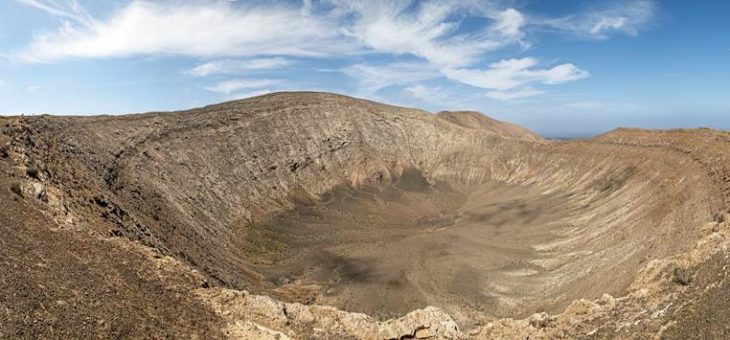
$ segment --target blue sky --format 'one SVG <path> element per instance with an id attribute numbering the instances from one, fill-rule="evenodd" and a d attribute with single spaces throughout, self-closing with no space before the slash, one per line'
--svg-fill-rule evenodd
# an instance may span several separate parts
<path id="1" fill-rule="evenodd" d="M 621 126 L 664 128 L 704 126 L 730 130 L 730 1 L 667 1 L 637 0 L 583 1 L 491 0 L 389 1 L 313 0 L 309 1 L 63 0 L 5 0 L 0 2 L 0 114 L 110 114 L 182 109 L 282 90 L 307 90 L 328 91 L 429 110 L 468 109 L 523 125 L 549 137 L 586 137 Z"/>

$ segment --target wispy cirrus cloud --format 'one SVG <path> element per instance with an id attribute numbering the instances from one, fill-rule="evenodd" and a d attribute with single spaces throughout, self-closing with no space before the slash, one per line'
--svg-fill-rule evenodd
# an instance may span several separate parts
<path id="1" fill-rule="evenodd" d="M 235 79 L 233 80 L 223 81 L 210 86 L 204 87 L 204 89 L 214 92 L 230 95 L 232 93 L 241 90 L 258 89 L 274 85 L 281 83 L 281 80 L 273 79 Z"/>
<path id="2" fill-rule="evenodd" d="M 14 1 L 28 6 L 33 7 L 55 16 L 71 20 L 87 27 L 90 27 L 96 24 L 97 22 L 85 9 L 77 0 L 14 0 Z"/>
<path id="3" fill-rule="evenodd" d="M 515 90 L 508 90 L 488 91 L 485 95 L 486 97 L 500 101 L 510 101 L 525 98 L 536 96 L 543 94 L 546 91 L 536 89 L 536 88 L 529 86 Z"/>
<path id="4" fill-rule="evenodd" d="M 523 58 L 519 59 L 510 59 L 491 64 L 488 69 L 446 69 L 442 71 L 445 76 L 453 80 L 484 89 L 491 90 L 486 96 L 498 100 L 511 100 L 538 95 L 545 92 L 532 87 L 539 84 L 546 85 L 560 84 L 582 79 L 589 76 L 589 72 L 581 69 L 570 63 L 562 64 L 548 68 L 537 68 L 538 60 L 534 58 Z"/>
<path id="5" fill-rule="evenodd" d="M 428 63 L 422 62 L 414 62 L 412 63 L 371 64 L 357 64 L 346 67 L 340 71 L 357 80 L 360 90 L 360 95 L 371 95 L 383 88 L 395 85 L 405 85 L 436 78 L 440 76 L 437 68 Z"/>
<path id="6" fill-rule="evenodd" d="M 411 86 L 405 88 L 404 91 L 413 97 L 423 100 L 427 100 L 434 97 L 438 95 L 442 92 L 442 88 L 438 86 L 426 86 L 422 84 L 419 84 Z"/>
<path id="7" fill-rule="evenodd" d="M 260 90 L 255 90 L 247 92 L 238 93 L 232 94 L 227 96 L 226 99 L 231 100 L 243 99 L 262 95 L 274 92 L 274 90 L 270 89 L 258 89 Z"/>
<path id="8" fill-rule="evenodd" d="M 90 15 L 77 0 L 14 0 L 19 3 L 41 10 L 59 19 L 60 23 L 56 29 L 36 35 L 26 46 L 2 53 L 19 62 L 48 62 L 85 58 L 115 58 L 135 56 L 183 56 L 205 61 L 183 72 L 199 78 L 214 75 L 238 76 L 247 72 L 288 68 L 298 58 L 339 59 L 353 57 L 348 65 L 337 68 L 340 72 L 356 80 L 359 95 L 370 96 L 391 85 L 416 89 L 419 82 L 436 79 L 465 84 L 486 90 L 485 96 L 498 100 L 511 100 L 543 94 L 546 86 L 584 79 L 589 73 L 570 63 L 540 69 L 536 58 L 505 59 L 484 67 L 483 61 L 494 52 L 513 45 L 529 52 L 533 31 L 551 30 L 602 39 L 614 34 L 634 35 L 653 18 L 656 6 L 652 0 L 622 1 L 604 8 L 592 8 L 560 17 L 539 17 L 510 6 L 515 3 L 495 0 L 376 0 L 372 1 L 334 0 L 291 2 L 251 2 L 215 0 L 190 1 L 186 0 L 129 0 L 101 19 Z M 205 88 L 226 95 L 251 87 L 253 79 L 248 74 L 246 79 L 232 79 Z"/>
<path id="9" fill-rule="evenodd" d="M 198 65 L 191 69 L 186 71 L 186 74 L 198 77 L 204 77 L 213 74 L 235 74 L 247 71 L 278 69 L 288 66 L 293 63 L 288 59 L 280 57 L 275 57 L 271 58 L 260 58 L 244 60 L 236 59 L 224 59 L 211 61 Z"/>
<path id="10" fill-rule="evenodd" d="M 55 1 L 46 1 L 39 6 L 39 0 L 16 0 L 68 19 L 56 31 L 36 36 L 27 47 L 11 54 L 17 59 L 27 61 L 45 61 L 75 58 L 104 58 L 140 55 L 182 55 L 203 57 L 274 55 L 314 56 L 351 51 L 353 47 L 343 40 L 337 40 L 338 30 L 327 21 L 302 14 L 298 6 L 280 3 L 272 5 L 256 4 L 235 6 L 227 1 L 182 2 L 178 1 L 132 1 L 104 21 L 88 19 L 69 8 L 59 9 Z"/>
<path id="11" fill-rule="evenodd" d="M 523 37 L 521 29 L 525 22 L 523 17 L 517 10 L 509 8 L 502 10 L 495 9 L 493 2 L 457 1 L 377 1 L 369 2 L 347 1 L 335 1 L 339 6 L 338 15 L 353 17 L 346 30 L 347 35 L 369 48 L 379 52 L 399 55 L 408 54 L 420 57 L 435 65 L 452 66 L 469 64 L 479 59 L 483 54 L 516 42 Z M 464 17 L 488 19 L 489 23 L 475 29 L 463 30 L 462 23 Z"/>
<path id="12" fill-rule="evenodd" d="M 655 0 L 639 0 L 627 1 L 614 1 L 603 7 L 589 9 L 578 13 L 556 18 L 533 18 L 534 25 L 555 29 L 572 34 L 595 39 L 605 39 L 614 34 L 637 35 L 641 29 L 650 23 L 655 16 L 657 10 Z"/>
<path id="13" fill-rule="evenodd" d="M 404 1 L 378 0 L 367 2 L 348 0 L 305 1 L 299 4 L 287 2 L 235 2 L 216 0 L 194 1 L 166 1 L 132 0 L 102 20 L 96 19 L 76 0 L 13 0 L 19 3 L 39 9 L 61 19 L 61 25 L 54 31 L 37 35 L 29 45 L 10 54 L 24 60 L 56 60 L 70 58 L 98 58 L 156 54 L 199 56 L 252 56 L 261 55 L 322 56 L 334 53 L 360 53 L 370 51 L 418 56 L 436 64 L 451 66 L 465 65 L 480 59 L 484 54 L 514 43 L 525 43 L 526 31 L 533 27 L 544 27 L 602 37 L 614 32 L 634 34 L 654 17 L 656 7 L 653 0 L 618 1 L 609 6 L 585 10 L 574 14 L 552 18 L 527 15 L 515 8 L 503 7 L 501 1 L 452 0 L 430 1 Z M 463 24 L 466 18 L 484 19 L 483 23 L 475 27 Z"/>
<path id="14" fill-rule="evenodd" d="M 236 4 L 226 1 L 155 1 L 135 0 L 122 7 L 104 20 L 95 20 L 74 0 L 15 0 L 21 3 L 41 9 L 64 20 L 58 30 L 37 35 L 25 48 L 9 53 L 20 61 L 48 61 L 75 58 L 105 58 L 141 55 L 180 55 L 204 57 L 277 55 L 286 56 L 321 56 L 372 52 L 416 56 L 435 64 L 455 66 L 468 64 L 477 60 L 484 54 L 518 41 L 524 37 L 522 30 L 525 19 L 519 11 L 510 8 L 500 10 L 491 2 L 445 0 L 441 1 L 391 1 L 385 0 L 369 2 L 334 0 L 300 4 L 277 2 L 249 4 Z M 464 30 L 461 23 L 465 17 L 485 18 L 490 22 L 474 29 Z"/>

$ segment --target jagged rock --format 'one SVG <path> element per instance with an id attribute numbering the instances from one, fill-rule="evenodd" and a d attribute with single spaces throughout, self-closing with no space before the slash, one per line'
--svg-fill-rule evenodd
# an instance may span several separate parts
<path id="1" fill-rule="evenodd" d="M 445 339 L 457 339 L 465 337 L 453 319 L 439 308 L 429 307 L 413 311 L 402 317 L 381 322 L 361 313 L 352 313 L 325 306 L 310 306 L 294 303 L 284 303 L 265 296 L 255 295 L 244 292 L 225 289 L 203 289 L 196 292 L 205 301 L 211 304 L 218 313 L 228 319 L 232 329 L 241 328 L 240 322 L 247 322 L 275 330 L 293 338 L 311 337 L 330 338 L 385 339 L 426 338 Z"/>

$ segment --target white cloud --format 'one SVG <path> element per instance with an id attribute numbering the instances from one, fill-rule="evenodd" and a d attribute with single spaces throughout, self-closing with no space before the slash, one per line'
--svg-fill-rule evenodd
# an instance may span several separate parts
<path id="1" fill-rule="evenodd" d="M 163 55 L 167 54 L 206 57 L 275 55 L 286 56 L 314 56 L 337 55 L 370 51 L 400 55 L 407 54 L 422 58 L 431 63 L 455 67 L 469 64 L 480 58 L 483 54 L 516 42 L 523 37 L 524 16 L 516 9 L 496 10 L 492 2 L 446 0 L 438 1 L 378 1 L 368 2 L 341 0 L 333 0 L 314 3 L 307 0 L 300 5 L 282 2 L 267 2 L 239 5 L 224 1 L 156 1 L 134 0 L 104 20 L 95 20 L 74 0 L 59 1 L 49 0 L 15 0 L 21 3 L 38 8 L 64 20 L 56 31 L 37 35 L 25 49 L 12 53 L 16 59 L 28 61 L 45 61 L 72 58 L 103 58 L 136 55 Z M 462 18 L 467 16 L 485 18 L 492 23 L 460 32 Z"/>
<path id="2" fill-rule="evenodd" d="M 485 94 L 486 97 L 497 100 L 502 101 L 509 101 L 540 95 L 544 93 L 544 91 L 536 89 L 532 87 L 527 87 L 512 91 L 490 91 Z"/>
<path id="3" fill-rule="evenodd" d="M 470 64 L 486 53 L 516 42 L 522 37 L 521 29 L 524 20 L 517 10 L 511 9 L 501 12 L 490 10 L 489 3 L 469 1 L 450 1 L 383 1 L 365 2 L 335 1 L 341 6 L 339 14 L 354 16 L 352 27 L 347 29 L 347 33 L 366 46 L 380 52 L 395 54 L 411 54 L 425 59 L 431 63 L 444 66 L 456 66 Z M 492 19 L 492 25 L 470 32 L 459 32 L 461 23 L 459 18 L 466 14 L 478 17 Z"/>
<path id="4" fill-rule="evenodd" d="M 570 63 L 558 65 L 548 69 L 538 69 L 534 68 L 539 62 L 533 58 L 522 58 L 520 59 L 510 59 L 491 64 L 489 69 L 484 70 L 474 69 L 446 69 L 442 71 L 445 76 L 453 80 L 461 82 L 469 85 L 486 89 L 505 91 L 531 84 L 559 84 L 585 78 L 589 76 L 588 72 L 577 67 Z"/>
<path id="5" fill-rule="evenodd" d="M 476 98 L 472 93 L 464 92 L 463 89 L 455 90 L 448 86 L 432 86 L 421 84 L 413 84 L 402 89 L 397 98 L 404 100 L 403 104 L 407 106 L 421 106 L 418 104 L 427 103 L 431 108 L 448 109 L 453 109 L 457 107 L 467 107 L 472 106 L 471 100 Z"/>
<path id="6" fill-rule="evenodd" d="M 261 58 L 245 60 L 231 59 L 224 59 L 207 62 L 199 65 L 185 72 L 187 74 L 199 77 L 207 76 L 213 74 L 233 74 L 253 70 L 264 70 L 281 68 L 290 65 L 291 61 L 285 58 L 279 57 L 273 58 Z"/>
<path id="7" fill-rule="evenodd" d="M 30 92 L 33 92 L 41 88 L 41 86 L 39 85 L 31 85 L 26 87 L 26 90 Z"/>
<path id="8" fill-rule="evenodd" d="M 13 0 L 19 3 L 36 8 L 50 14 L 55 16 L 72 20 L 88 27 L 94 25 L 96 21 L 84 8 L 77 0 L 66 0 L 62 1 L 54 0 Z"/>
<path id="9" fill-rule="evenodd" d="M 390 64 L 382 65 L 358 64 L 349 66 L 340 71 L 356 79 L 359 85 L 360 95 L 371 95 L 383 88 L 394 85 L 404 85 L 412 83 L 436 78 L 440 76 L 438 69 L 427 63 L 394 63 Z"/>
<path id="10" fill-rule="evenodd" d="M 224 94 L 229 95 L 233 92 L 240 90 L 249 89 L 254 89 L 261 88 L 277 84 L 281 82 L 280 80 L 272 79 L 235 79 L 233 80 L 225 81 L 217 83 L 213 86 L 203 87 L 207 90 Z"/>
<path id="11" fill-rule="evenodd" d="M 627 25 L 628 19 L 625 17 L 601 17 L 590 30 L 590 34 L 601 34 L 608 31 L 615 30 L 619 30 L 623 28 Z"/>
<path id="12" fill-rule="evenodd" d="M 60 24 L 55 30 L 36 35 L 25 47 L 7 54 L 13 59 L 23 61 L 50 61 L 80 58 L 109 58 L 133 56 L 183 55 L 207 60 L 184 73 L 199 77 L 215 74 L 240 74 L 255 70 L 268 70 L 288 67 L 295 57 L 342 58 L 354 55 L 384 57 L 395 61 L 382 65 L 369 62 L 343 67 L 340 71 L 356 79 L 361 95 L 372 95 L 383 88 L 395 85 L 404 86 L 445 76 L 450 80 L 489 90 L 485 95 L 493 99 L 508 100 L 541 94 L 543 85 L 559 84 L 588 77 L 589 73 L 568 62 L 549 68 L 539 68 L 535 58 L 507 59 L 483 69 L 475 66 L 492 52 L 516 44 L 529 46 L 531 28 L 550 29 L 604 39 L 614 33 L 635 34 L 652 19 L 655 9 L 654 0 L 622 0 L 604 8 L 592 9 L 558 18 L 542 18 L 503 5 L 510 2 L 495 0 L 379 0 L 367 1 L 345 0 L 252 2 L 213 0 L 200 1 L 180 0 L 131 0 L 102 18 L 94 18 L 75 0 L 14 0 L 59 18 Z M 254 79 L 235 79 L 205 88 L 228 95 L 250 87 Z M 411 90 L 425 89 L 410 85 Z"/>
<path id="13" fill-rule="evenodd" d="M 248 92 L 232 94 L 233 95 L 228 96 L 227 100 L 235 100 L 248 98 L 262 95 L 274 92 L 273 90 L 269 89 L 262 89 L 260 90 L 256 90 Z"/>
<path id="14" fill-rule="evenodd" d="M 651 22 L 655 15 L 656 7 L 654 0 L 625 0 L 621 1 L 610 2 L 610 6 L 602 8 L 588 10 L 583 12 L 560 18 L 538 19 L 533 20 L 534 25 L 549 27 L 579 35 L 592 38 L 603 39 L 608 38 L 611 33 L 619 33 L 629 35 L 637 35 L 639 30 Z"/>
<path id="15" fill-rule="evenodd" d="M 498 32 L 502 35 L 508 37 L 518 40 L 524 38 L 524 33 L 521 28 L 525 25 L 525 17 L 518 11 L 514 9 L 508 9 L 499 13 L 497 20 L 493 28 L 494 31 Z"/>
<path id="16" fill-rule="evenodd" d="M 248 5 L 236 6 L 226 2 L 215 1 L 187 2 L 156 2 L 136 0 L 112 15 L 105 21 L 89 22 L 74 15 L 63 16 L 69 18 L 54 32 L 37 35 L 27 48 L 13 54 L 18 59 L 29 61 L 42 61 L 72 58 L 103 58 L 136 55 L 163 55 L 168 54 L 206 57 L 217 56 L 292 55 L 303 56 L 315 56 L 339 52 L 351 51 L 354 47 L 338 38 L 338 31 L 330 22 L 301 14 L 298 6 L 278 4 L 272 5 Z M 24 3 L 36 3 L 32 0 L 23 0 Z"/>
<path id="17" fill-rule="evenodd" d="M 422 100 L 427 101 L 435 97 L 440 95 L 442 92 L 442 88 L 437 86 L 431 87 L 420 84 L 415 84 L 417 85 L 407 87 L 403 90 L 408 94 L 413 97 Z"/>

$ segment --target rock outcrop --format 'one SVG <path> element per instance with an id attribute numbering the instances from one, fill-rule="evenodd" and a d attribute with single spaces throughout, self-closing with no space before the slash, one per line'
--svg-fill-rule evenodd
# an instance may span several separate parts
<path id="1" fill-rule="evenodd" d="M 294 338 L 321 338 L 392 339 L 423 339 L 432 338 L 455 339 L 463 337 L 455 321 L 446 313 L 436 307 L 429 307 L 411 312 L 402 317 L 381 322 L 361 313 L 350 313 L 326 306 L 308 306 L 300 304 L 279 302 L 269 297 L 252 295 L 246 292 L 221 289 L 198 290 L 199 297 L 210 303 L 218 313 L 229 321 L 228 334 L 246 334 L 252 330 L 256 332 L 268 332 L 270 337 L 283 336 Z"/>

